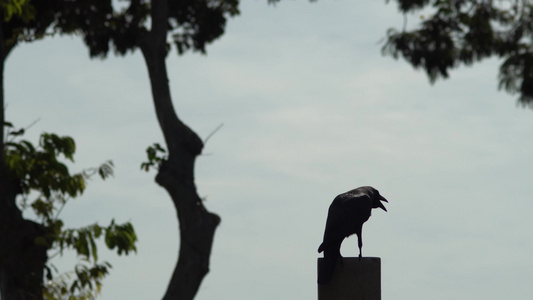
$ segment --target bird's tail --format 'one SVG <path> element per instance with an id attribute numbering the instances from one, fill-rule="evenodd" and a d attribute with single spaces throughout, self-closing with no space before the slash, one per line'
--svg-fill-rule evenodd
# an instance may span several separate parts
<path id="1" fill-rule="evenodd" d="M 318 275 L 318 284 L 326 284 L 330 281 L 334 271 L 337 261 L 340 256 L 340 254 L 335 251 L 328 250 L 324 250 L 324 257 L 320 265 L 319 264 Z M 320 252 L 320 247 L 319 250 Z"/>
<path id="2" fill-rule="evenodd" d="M 338 256 L 336 255 L 332 255 L 328 253 L 330 251 L 325 251 L 324 253 L 324 257 L 321 264 L 320 264 L 318 272 L 318 284 L 326 284 L 330 281 L 334 271 L 337 261 Z"/>

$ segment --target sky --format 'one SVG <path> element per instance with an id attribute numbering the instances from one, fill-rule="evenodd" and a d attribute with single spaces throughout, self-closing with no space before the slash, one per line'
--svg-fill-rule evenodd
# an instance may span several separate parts
<path id="1" fill-rule="evenodd" d="M 393 3 L 382 1 L 284 1 L 272 7 L 261 0 L 241 2 L 241 15 L 229 21 L 225 35 L 207 48 L 208 54 L 170 55 L 167 62 L 173 99 L 178 116 L 204 139 L 220 125 L 224 124 L 207 142 L 202 156 L 197 159 L 196 177 L 198 190 L 207 208 L 223 218 L 215 236 L 209 272 L 195 299 L 312 299 L 317 297 L 316 270 L 317 249 L 322 240 L 328 207 L 335 196 L 359 186 L 372 185 L 388 200 L 387 212 L 375 210 L 363 229 L 363 256 L 381 257 L 382 299 L 528 299 L 533 292 L 532 195 L 533 111 L 516 105 L 517 96 L 497 90 L 498 59 L 491 59 L 470 68 L 461 67 L 451 73 L 451 78 L 431 85 L 423 71 L 413 69 L 408 63 L 380 54 L 387 28 L 402 26 L 404 20 Z M 105 60 L 91 60 L 79 37 L 59 37 L 17 47 L 8 59 L 5 72 L 7 120 L 24 127 L 38 120 L 24 137 L 34 141 L 42 131 L 74 136 L 77 144 L 75 171 L 96 166 L 111 158 L 115 165 L 115 176 L 107 181 L 93 179 L 82 197 L 71 202 L 61 213 L 68 227 L 108 222 L 133 222 L 139 238 L 137 255 L 118 256 L 100 246 L 100 256 L 114 266 L 105 281 L 100 300 L 130 299 L 139 300 L 162 298 L 177 259 L 179 240 L 176 212 L 166 192 L 154 182 L 155 172 L 142 172 L 139 165 L 146 159 L 145 148 L 155 142 L 164 143 L 154 113 L 146 68 L 139 51 L 121 58 L 111 55 Z M 357 256 L 357 237 L 346 238 L 341 251 L 344 256 Z M 61 268 L 74 261 L 73 254 L 52 261 Z M 411 15 L 409 23 L 415 25 L 420 16 Z"/>

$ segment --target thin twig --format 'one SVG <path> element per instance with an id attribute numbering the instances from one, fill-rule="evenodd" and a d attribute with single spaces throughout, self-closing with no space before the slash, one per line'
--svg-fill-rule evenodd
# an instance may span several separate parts
<path id="1" fill-rule="evenodd" d="M 32 127 L 41 120 L 39 119 L 41 118 L 39 118 L 35 120 L 23 129 L 25 130 L 25 131 Z"/>
<path id="2" fill-rule="evenodd" d="M 205 139 L 204 142 L 204 146 L 210 138 L 225 124 L 221 123 L 218 127 L 213 130 Z"/>
<path id="3" fill-rule="evenodd" d="M 65 206 L 68 200 L 69 199 L 62 199 L 64 200 L 61 206 L 56 213 L 55 217 L 53 219 L 54 221 L 58 220 L 58 218 L 60 214 Z"/>

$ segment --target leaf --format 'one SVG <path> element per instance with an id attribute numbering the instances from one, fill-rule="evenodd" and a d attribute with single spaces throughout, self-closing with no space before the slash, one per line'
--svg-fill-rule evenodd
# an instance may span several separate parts
<path id="1" fill-rule="evenodd" d="M 62 233 L 63 221 L 59 219 L 52 221 L 51 224 L 50 223 L 49 228 L 51 228 L 54 235 L 59 237 L 61 234 Z"/>
<path id="2" fill-rule="evenodd" d="M 88 244 L 87 235 L 85 231 L 80 230 L 79 232 L 78 230 L 78 239 L 76 242 L 75 246 L 75 250 L 76 250 L 78 255 L 88 258 L 89 256 L 89 248 Z"/>
<path id="3" fill-rule="evenodd" d="M 97 238 L 101 237 L 102 229 L 99 225 L 95 224 L 93 228 L 94 237 Z"/>
<path id="4" fill-rule="evenodd" d="M 97 248 L 96 244 L 93 237 L 90 235 L 88 235 L 88 237 L 90 244 L 91 248 L 91 252 L 94 263 L 96 263 L 98 259 Z"/>
<path id="5" fill-rule="evenodd" d="M 104 179 L 105 179 L 110 176 L 113 176 L 113 169 L 112 167 L 114 166 L 112 161 L 110 160 L 100 166 L 98 170 L 98 172 L 101 178 Z"/>
<path id="6" fill-rule="evenodd" d="M 105 241 L 106 245 L 109 249 L 113 249 L 116 245 L 115 240 L 114 240 L 110 230 L 106 230 Z"/>
<path id="7" fill-rule="evenodd" d="M 19 143 L 22 144 L 26 147 L 26 152 L 30 154 L 36 153 L 35 152 L 36 150 L 32 143 L 28 142 L 30 141 L 23 140 Z"/>
<path id="8" fill-rule="evenodd" d="M 51 281 L 53 278 L 52 272 L 50 268 L 46 264 L 44 267 L 45 272 L 45 276 L 48 281 Z"/>
<path id="9" fill-rule="evenodd" d="M 141 170 L 143 170 L 147 172 L 149 171 L 149 168 L 151 164 L 149 163 L 144 162 L 142 163 L 141 164 Z"/>
<path id="10" fill-rule="evenodd" d="M 161 147 L 159 143 L 154 143 L 154 148 L 158 151 L 165 153 L 166 153 L 166 150 L 165 149 Z"/>
<path id="11" fill-rule="evenodd" d="M 23 135 L 25 132 L 24 128 L 22 128 L 16 131 L 9 132 L 9 135 L 18 136 Z"/>
<path id="12" fill-rule="evenodd" d="M 70 289 L 70 293 L 74 294 L 77 288 L 78 290 L 79 288 L 79 284 L 78 280 L 74 280 L 72 284 L 71 285 Z"/>

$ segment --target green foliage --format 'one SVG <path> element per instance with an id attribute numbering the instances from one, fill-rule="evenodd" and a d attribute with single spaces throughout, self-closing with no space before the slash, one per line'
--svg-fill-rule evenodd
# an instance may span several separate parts
<path id="1" fill-rule="evenodd" d="M 101 290 L 102 284 L 101 280 L 106 275 L 111 267 L 109 263 L 105 262 L 101 264 L 96 264 L 89 266 L 77 264 L 73 272 L 61 274 L 55 278 L 51 277 L 52 272 L 48 266 L 45 270 L 48 281 L 43 292 L 43 299 L 53 299 L 84 300 L 95 299 Z"/>
<path id="2" fill-rule="evenodd" d="M 424 7 L 428 4 L 430 0 L 405 0 L 401 1 L 398 1 L 399 8 L 403 13 L 408 12 L 414 10 L 420 9 Z M 386 1 L 389 2 L 389 0 Z"/>
<path id="3" fill-rule="evenodd" d="M 118 54 L 123 55 L 129 51 L 133 51 L 138 47 L 138 43 L 149 30 L 151 23 L 151 0 L 129 0 L 127 4 L 116 5 L 116 1 L 110 0 L 101 0 L 97 1 L 89 0 L 69 1 L 49 0 L 49 5 L 36 10 L 43 13 L 36 33 L 42 34 L 44 28 L 50 28 L 54 31 L 68 34 L 75 33 L 82 35 L 91 57 L 106 57 L 111 48 Z M 238 15 L 238 0 L 185 0 L 183 1 L 168 1 L 168 27 L 171 43 L 175 45 L 178 53 L 182 54 L 188 50 L 205 53 L 207 44 L 211 43 L 224 33 L 227 18 Z"/>
<path id="4" fill-rule="evenodd" d="M 146 150 L 148 161 L 146 162 L 141 163 L 141 170 L 143 170 L 147 172 L 152 168 L 158 170 L 161 165 L 167 158 L 167 156 L 160 155 L 167 152 L 166 151 L 159 143 L 154 143 L 153 146 L 149 146 Z"/>
<path id="5" fill-rule="evenodd" d="M 400 10 L 404 13 L 412 13 L 424 8 L 430 13 L 421 16 L 422 20 L 414 30 L 401 30 L 389 29 L 387 41 L 383 48 L 383 53 L 391 55 L 395 58 L 402 57 L 415 67 L 424 69 L 432 83 L 439 78 L 447 78 L 450 70 L 463 64 L 470 65 L 483 59 L 493 56 L 497 56 L 505 60 L 500 68 L 499 87 L 512 94 L 519 93 L 519 102 L 524 105 L 533 106 L 533 38 L 533 2 L 525 0 L 512 1 L 456 0 L 397 0 Z"/>
<path id="6" fill-rule="evenodd" d="M 4 21 L 10 21 L 13 16 L 17 16 L 23 20 L 27 21 L 31 20 L 34 16 L 35 12 L 33 6 L 31 5 L 29 0 L 0 0 L 0 7 L 2 10 L 4 18 Z"/>
<path id="7" fill-rule="evenodd" d="M 60 155 L 73 162 L 73 155 L 75 151 L 75 144 L 73 139 L 69 137 L 60 137 L 54 134 L 43 133 L 40 138 L 38 149 L 32 143 L 26 140 L 22 140 L 15 142 L 4 142 L 5 163 L 13 176 L 20 180 L 20 185 L 23 195 L 28 194 L 32 190 L 37 191 L 43 195 L 38 199 L 43 203 L 48 199 L 62 198 L 62 195 L 67 195 L 71 197 L 76 197 L 84 191 L 86 175 L 82 173 L 71 175 L 66 165 L 58 159 Z M 16 136 L 21 135 L 25 132 L 21 130 L 10 132 L 9 135 Z M 49 213 L 52 211 L 39 211 L 40 215 L 49 219 Z"/>
<path id="8" fill-rule="evenodd" d="M 113 220 L 110 225 L 105 231 L 105 242 L 108 248 L 112 249 L 116 248 L 119 255 L 123 254 L 124 252 L 127 256 L 129 251 L 136 251 L 134 244 L 136 242 L 137 238 L 132 225 L 129 223 L 127 223 L 120 225 L 115 224 Z"/>
<path id="9" fill-rule="evenodd" d="M 106 246 L 120 255 L 136 251 L 136 245 L 137 237 L 131 223 L 117 224 L 113 219 L 109 225 L 104 227 L 95 224 L 80 228 L 64 228 L 64 223 L 59 217 L 60 212 L 70 199 L 80 196 L 86 188 L 87 179 L 97 174 L 103 179 L 113 175 L 113 163 L 109 160 L 97 168 L 88 169 L 76 174 L 70 174 L 68 167 L 63 160 L 74 162 L 75 144 L 74 140 L 66 135 L 62 137 L 55 134 L 42 133 L 37 146 L 26 140 L 18 139 L 24 133 L 24 129 L 14 130 L 12 123 L 6 122 L 8 141 L 4 143 L 4 162 L 10 176 L 18 186 L 18 193 L 21 197 L 19 204 L 22 210 L 32 209 L 37 219 L 46 229 L 46 235 L 36 238 L 35 244 L 47 247 L 53 253 L 51 257 L 61 255 L 67 250 L 74 251 L 80 260 L 75 266 L 73 271 L 61 274 L 48 262 L 45 268 L 46 281 L 43 292 L 44 299 L 94 299 L 100 291 L 103 279 L 111 267 L 110 263 L 98 261 L 97 239 L 104 239 Z"/>
<path id="10" fill-rule="evenodd" d="M 101 289 L 102 283 L 102 279 L 109 273 L 109 269 L 113 266 L 107 262 L 98 263 L 98 255 L 97 240 L 102 237 L 105 237 L 105 244 L 110 249 L 116 248 L 119 255 L 123 253 L 127 254 L 131 251 L 136 251 L 135 243 L 138 239 L 130 222 L 121 225 L 115 224 L 113 219 L 108 227 L 102 227 L 96 224 L 76 229 L 67 229 L 61 230 L 57 236 L 55 247 L 57 254 L 63 254 L 64 249 L 70 249 L 75 250 L 80 260 L 76 265 L 73 272 L 61 274 L 54 279 L 53 272 L 49 266 L 46 270 L 46 275 L 48 282 L 45 286 L 44 295 L 44 299 L 74 299 L 79 300 L 96 298 Z"/>
<path id="11" fill-rule="evenodd" d="M 0 6 L 3 16 L 2 22 L 4 43 L 7 48 L 8 52 L 20 41 L 32 41 L 41 38 L 47 34 L 47 29 L 49 29 L 54 19 L 54 8 L 61 0 L 55 0 L 39 1 L 33 0 L 0 0 Z"/>
<path id="12" fill-rule="evenodd" d="M 184 1 L 168 1 L 170 24 L 177 24 L 171 27 L 171 35 L 179 54 L 182 54 L 189 49 L 205 53 L 205 49 L 206 45 L 221 36 L 224 32 L 227 17 L 235 16 L 239 14 L 238 5 L 239 0 L 221 0 L 209 1 L 188 0 Z"/>

